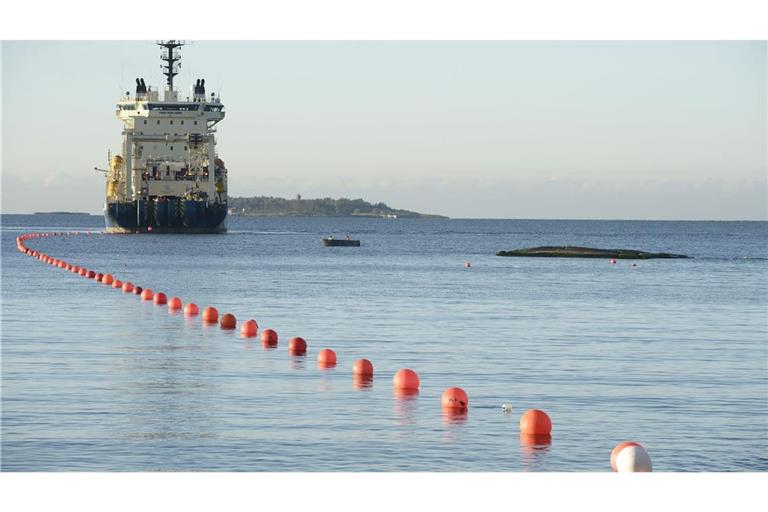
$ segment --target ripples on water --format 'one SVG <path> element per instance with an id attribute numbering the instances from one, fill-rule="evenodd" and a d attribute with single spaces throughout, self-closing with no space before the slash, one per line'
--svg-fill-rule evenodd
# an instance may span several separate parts
<path id="1" fill-rule="evenodd" d="M 623 439 L 644 442 L 658 471 L 751 471 L 768 469 L 766 307 L 768 290 L 767 223 L 324 219 L 230 219 L 230 234 L 219 236 L 60 237 L 28 242 L 31 247 L 203 306 L 210 305 L 278 331 L 281 345 L 273 350 L 157 306 L 19 255 L 12 239 L 23 231 L 101 228 L 99 217 L 4 215 L 2 231 L 3 470 L 480 471 L 607 471 L 610 450 Z M 499 258 L 495 251 L 536 245 L 577 245 L 685 253 L 697 257 L 691 260 L 657 260 L 611 265 L 604 260 Z M 528 408 L 546 409 L 554 423 L 552 440 L 524 439 L 518 433 L 518 418 Z M 460 386 L 470 394 L 470 412 L 464 416 L 444 415 L 439 406 L 440 393 L 448 386 Z M 394 397 L 390 377 L 401 366 L 417 370 L 423 385 L 417 396 Z M 372 383 L 353 380 L 350 365 L 360 357 L 372 359 L 376 372 Z M 361 248 L 324 248 L 319 240 L 330 233 L 360 237 Z M 314 357 L 324 346 L 336 350 L 340 363 L 333 369 L 318 370 Z M 289 358 L 286 340 L 299 334 L 310 343 L 307 358 Z M 501 403 L 512 403 L 513 412 L 504 415 Z"/>

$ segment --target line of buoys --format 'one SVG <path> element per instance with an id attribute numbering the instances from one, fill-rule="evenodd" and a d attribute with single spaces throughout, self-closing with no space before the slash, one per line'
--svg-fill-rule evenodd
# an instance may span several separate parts
<path id="1" fill-rule="evenodd" d="M 17 237 L 17 247 L 20 252 L 43 262 L 122 291 L 139 295 L 143 301 L 151 300 L 156 304 L 162 305 L 168 303 L 168 310 L 180 310 L 183 302 L 177 296 L 167 300 L 166 294 L 135 286 L 129 281 L 123 282 L 111 274 L 90 270 L 26 247 L 24 243 L 27 239 L 64 235 L 76 235 L 93 233 L 68 232 L 64 233 L 45 233 L 27 234 Z M 527 450 L 538 450 L 551 445 L 552 420 L 543 410 L 533 409 L 525 412 L 520 419 L 520 445 Z M 651 460 L 644 446 L 636 441 L 621 442 L 611 451 L 610 462 L 612 470 L 616 472 L 652 472 Z M 468 394 L 462 389 L 455 386 L 444 390 L 440 400 L 444 419 L 449 422 L 466 421 L 469 403 Z M 417 395 L 420 384 L 419 376 L 409 368 L 402 368 L 393 375 L 393 387 L 395 396 L 404 398 Z M 374 365 L 367 359 L 359 359 L 352 365 L 353 387 L 360 389 L 372 387 Z M 218 310 L 210 305 L 203 310 L 202 321 L 211 324 L 220 323 L 221 329 L 235 329 L 237 325 L 235 314 L 225 313 L 219 320 Z M 319 351 L 317 361 L 320 368 L 336 367 L 337 355 L 332 349 L 326 348 Z M 290 339 L 288 348 L 291 355 L 304 355 L 307 351 L 307 342 L 299 336 Z M 240 332 L 243 337 L 255 337 L 258 333 L 258 323 L 251 319 L 242 323 Z M 278 346 L 278 334 L 272 329 L 265 329 L 261 334 L 262 344 L 266 347 Z M 193 316 L 199 313 L 197 305 L 189 302 L 184 308 L 185 316 Z M 504 403 L 502 407 L 503 413 L 510 413 L 512 405 Z M 471 262 L 467 259 L 464 267 L 471 268 Z M 616 259 L 611 259 L 610 264 L 616 264 Z"/>

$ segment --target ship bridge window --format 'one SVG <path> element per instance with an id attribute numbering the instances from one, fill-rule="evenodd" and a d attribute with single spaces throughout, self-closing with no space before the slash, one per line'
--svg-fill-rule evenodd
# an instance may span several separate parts
<path id="1" fill-rule="evenodd" d="M 147 120 L 145 120 L 147 119 L 143 120 L 143 124 L 147 125 L 145 124 L 147 124 Z"/>
<path id="2" fill-rule="evenodd" d="M 161 124 L 160 123 L 160 120 L 157 120 L 157 125 Z"/>
<path id="3" fill-rule="evenodd" d="M 194 125 L 197 125 L 198 123 L 198 122 L 196 119 L 194 122 Z"/>
<path id="4" fill-rule="evenodd" d="M 206 104 L 205 111 L 210 111 L 217 112 L 221 111 L 222 107 L 221 106 L 207 105 Z"/>
<path id="5" fill-rule="evenodd" d="M 173 125 L 174 123 L 174 121 L 172 120 L 170 120 L 170 124 Z"/>

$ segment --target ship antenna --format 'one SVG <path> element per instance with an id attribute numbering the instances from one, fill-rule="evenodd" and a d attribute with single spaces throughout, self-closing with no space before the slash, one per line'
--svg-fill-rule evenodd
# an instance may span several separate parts
<path id="1" fill-rule="evenodd" d="M 177 48 L 185 45 L 185 41 L 175 40 L 166 40 L 155 43 L 165 49 L 161 54 L 161 59 L 166 62 L 163 68 L 163 73 L 167 78 L 167 83 L 169 90 L 173 91 L 173 79 L 178 73 L 181 58 Z M 179 62 L 178 66 L 175 64 Z"/>

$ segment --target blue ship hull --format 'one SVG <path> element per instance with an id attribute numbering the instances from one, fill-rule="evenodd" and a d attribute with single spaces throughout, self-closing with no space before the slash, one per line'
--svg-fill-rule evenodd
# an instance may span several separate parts
<path id="1" fill-rule="evenodd" d="M 137 202 L 107 202 L 105 213 L 106 231 L 111 232 L 146 233 L 181 233 L 186 234 L 209 233 L 225 233 L 226 229 L 227 203 L 215 203 L 210 205 L 205 201 L 185 200 L 181 198 L 170 198 L 161 200 L 139 200 L 137 213 Z"/>

